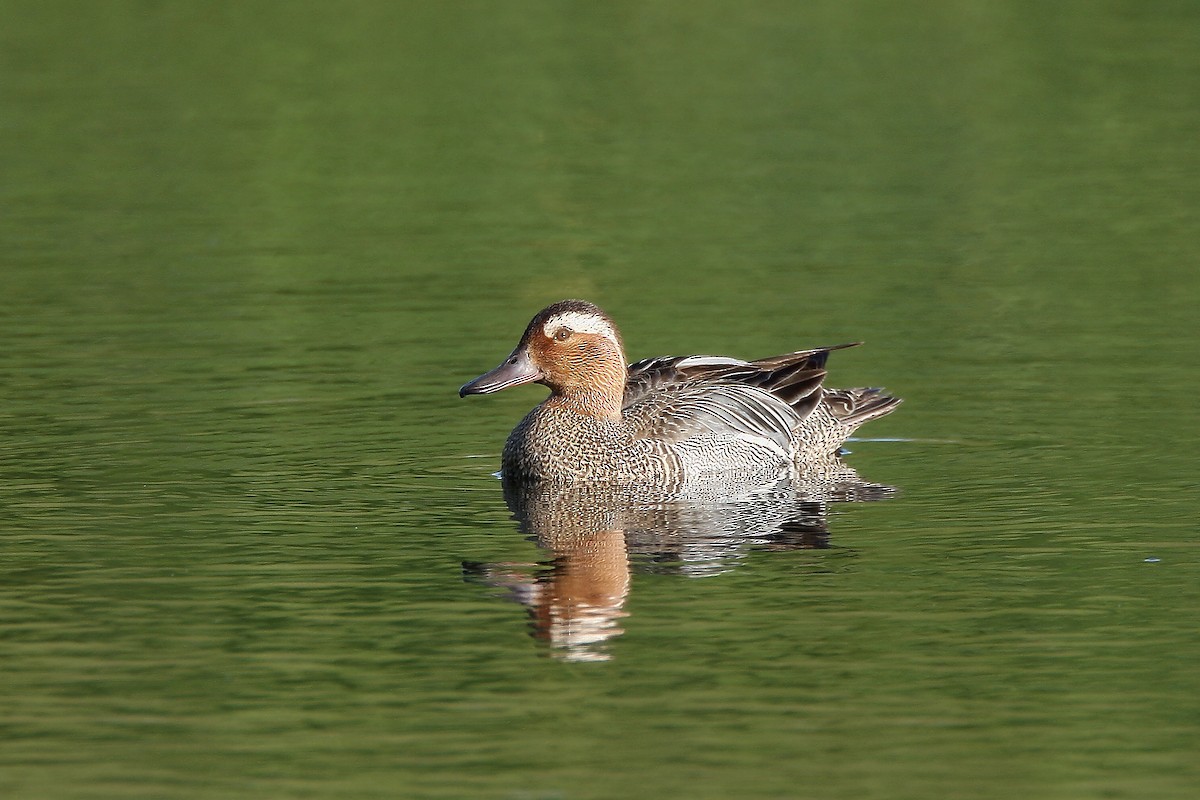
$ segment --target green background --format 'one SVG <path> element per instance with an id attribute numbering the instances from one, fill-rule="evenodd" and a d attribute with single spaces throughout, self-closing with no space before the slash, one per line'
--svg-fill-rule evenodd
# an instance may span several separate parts
<path id="1" fill-rule="evenodd" d="M 1200 234 L 1200 6 L 1192 2 L 560 2 L 336 3 L 0 2 L 0 620 L 0 792 L 11 798 L 1011 798 L 1193 798 L 1200 792 L 1200 571 L 1197 544 Z M 460 402 L 456 387 L 501 360 L 537 308 L 566 296 L 599 302 L 620 324 L 631 359 L 692 351 L 755 357 L 823 343 L 867 340 L 830 361 L 833 385 L 887 385 L 906 405 L 864 429 L 849 461 L 867 478 L 901 487 L 897 499 L 833 509 L 830 550 L 745 553 L 734 567 L 707 579 L 638 569 L 606 663 L 563 663 L 530 638 L 523 610 L 462 577 L 461 561 L 532 562 L 546 558 L 511 521 L 493 473 L 506 431 L 543 395 L 534 388 Z"/>

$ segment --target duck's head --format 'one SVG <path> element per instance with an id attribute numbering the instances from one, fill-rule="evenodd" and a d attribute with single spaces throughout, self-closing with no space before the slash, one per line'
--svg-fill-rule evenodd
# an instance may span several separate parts
<path id="1" fill-rule="evenodd" d="M 610 317 L 596 305 L 580 300 L 564 300 L 546 307 L 531 319 L 518 345 L 499 366 L 462 386 L 459 395 L 491 393 L 526 383 L 537 382 L 548 386 L 552 392 L 551 401 L 569 405 L 594 416 L 619 418 L 626 377 L 625 357 L 619 333 Z"/>

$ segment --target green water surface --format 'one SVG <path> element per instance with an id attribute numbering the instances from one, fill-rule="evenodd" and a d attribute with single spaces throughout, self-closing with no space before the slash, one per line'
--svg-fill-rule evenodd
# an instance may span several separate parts
<path id="1" fill-rule="evenodd" d="M 1200 797 L 1200 466 L 1200 6 L 1191 2 L 566 2 L 332 3 L 0 2 L 0 785 L 4 798 L 1054 798 Z M 630 358 L 699 352 L 755 357 L 820 344 L 866 340 L 830 361 L 832 385 L 884 385 L 907 401 L 896 414 L 865 427 L 848 460 L 865 478 L 900 489 L 887 501 L 830 505 L 817 550 L 735 538 L 708 570 L 702 549 L 664 551 L 627 541 L 618 629 L 592 659 L 571 659 L 543 640 L 518 591 L 553 573 L 552 556 L 513 521 L 494 473 L 506 432 L 545 392 L 536 386 L 460 401 L 456 387 L 503 359 L 536 309 L 567 296 L 601 303 L 621 325 Z"/>

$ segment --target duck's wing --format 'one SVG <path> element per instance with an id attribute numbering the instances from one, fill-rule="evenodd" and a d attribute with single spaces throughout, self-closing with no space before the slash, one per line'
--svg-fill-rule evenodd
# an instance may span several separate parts
<path id="1" fill-rule="evenodd" d="M 717 384 L 674 388 L 649 394 L 624 410 L 623 416 L 636 437 L 672 442 L 680 442 L 712 434 L 739 436 L 761 441 L 786 453 L 790 448 L 790 432 L 801 420 L 792 408 L 772 395 L 755 387 L 737 384 Z"/>
<path id="2" fill-rule="evenodd" d="M 639 436 L 679 441 L 708 433 L 728 433 L 772 441 L 786 452 L 790 447 L 791 432 L 821 401 L 825 362 L 829 352 L 852 344 L 801 351 L 752 361 L 712 356 L 661 357 L 643 360 L 630 366 L 624 398 L 623 416 Z"/>
<path id="3" fill-rule="evenodd" d="M 859 342 L 800 351 L 751 361 L 718 356 L 669 356 L 646 359 L 629 365 L 623 405 L 626 409 L 660 392 L 672 392 L 701 385 L 736 384 L 757 387 L 776 396 L 804 417 L 820 399 L 819 389 L 825 376 L 824 366 L 831 351 L 856 346 Z"/>

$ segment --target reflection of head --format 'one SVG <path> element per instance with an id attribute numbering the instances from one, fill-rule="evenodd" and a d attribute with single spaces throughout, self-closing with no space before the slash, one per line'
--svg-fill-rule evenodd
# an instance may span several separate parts
<path id="1" fill-rule="evenodd" d="M 630 586 L 629 563 L 622 530 L 610 530 L 574 537 L 568 545 L 556 551 L 550 570 L 539 576 L 536 601 L 530 606 L 535 638 L 546 641 L 566 658 L 573 660 L 597 660 L 608 657 L 597 647 L 622 632 L 617 621 L 626 614 L 621 610 Z"/>

